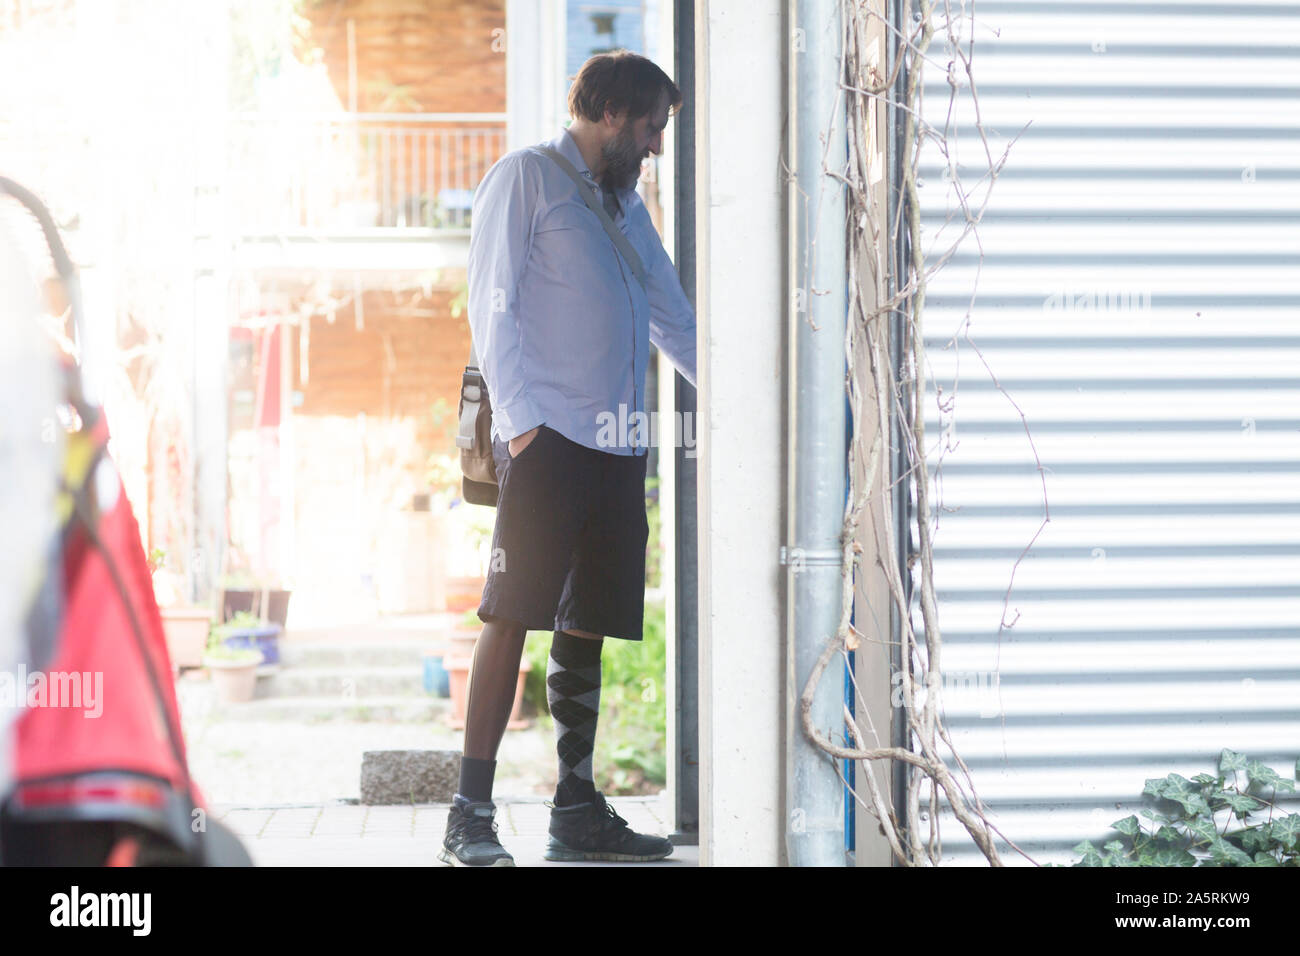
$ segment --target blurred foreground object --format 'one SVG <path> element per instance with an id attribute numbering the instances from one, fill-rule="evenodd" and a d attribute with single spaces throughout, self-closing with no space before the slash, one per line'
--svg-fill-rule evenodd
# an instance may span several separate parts
<path id="1" fill-rule="evenodd" d="M 25 526 L 21 546 L 6 549 L 0 588 L 0 708 L 11 753 L 0 782 L 0 861 L 7 865 L 250 865 L 249 855 L 230 832 L 208 817 L 200 793 L 190 778 L 167 646 L 139 530 L 119 475 L 107 451 L 108 425 L 102 410 L 85 394 L 79 365 L 42 344 L 34 323 L 38 284 L 18 266 L 5 266 L 3 286 L 4 396 L 0 466 L 11 479 L 0 494 L 0 515 Z M 41 229 L 71 313 L 76 347 L 85 341 L 78 277 L 44 205 L 22 186 L 0 176 L 0 203 L 25 205 Z"/>
<path id="2" fill-rule="evenodd" d="M 0 526 L 8 529 L 6 547 L 0 550 L 0 680 L 9 684 L 9 694 L 0 686 L 0 795 L 8 791 L 12 774 L 12 724 L 19 714 L 13 698 L 18 673 L 44 666 L 52 655 L 59 612 L 59 526 L 53 507 L 63 449 L 63 429 L 52 420 L 58 399 L 56 354 L 40 330 L 35 281 L 12 230 L 0 219 L 0 377 L 0 474 L 7 476 L 0 500 Z"/>

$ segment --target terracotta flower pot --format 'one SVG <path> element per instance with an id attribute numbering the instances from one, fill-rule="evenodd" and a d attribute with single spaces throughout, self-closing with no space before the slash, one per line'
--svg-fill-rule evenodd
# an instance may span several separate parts
<path id="1" fill-rule="evenodd" d="M 447 582 L 446 609 L 450 612 L 461 613 L 465 611 L 475 609 L 480 605 L 485 584 L 485 577 L 462 577 L 450 578 Z"/>
<path id="2" fill-rule="evenodd" d="M 203 658 L 208 638 L 211 621 L 211 610 L 205 607 L 175 607 L 161 609 L 169 655 L 174 669 L 203 667 Z"/>
<path id="3" fill-rule="evenodd" d="M 444 660 L 443 665 L 449 676 L 450 694 L 453 706 L 452 712 L 447 719 L 448 725 L 456 730 L 465 728 L 472 656 L 468 654 L 461 656 L 453 656 L 457 651 L 451 651 Z M 526 729 L 532 722 L 522 717 L 522 706 L 527 674 L 531 671 L 531 663 L 524 657 L 521 661 L 515 695 L 507 729 Z"/>
<path id="4" fill-rule="evenodd" d="M 257 668 L 261 662 L 260 654 L 255 658 L 230 660 L 210 657 L 204 658 L 204 664 L 211 675 L 217 697 L 222 703 L 242 703 L 252 700 L 255 692 L 257 677 Z"/>
<path id="5" fill-rule="evenodd" d="M 471 657 L 481 631 L 467 629 L 462 627 L 451 632 L 448 637 L 448 656 L 455 657 Z"/>

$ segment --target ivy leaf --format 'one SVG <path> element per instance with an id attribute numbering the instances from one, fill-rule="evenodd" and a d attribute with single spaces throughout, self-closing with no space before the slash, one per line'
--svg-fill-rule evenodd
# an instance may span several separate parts
<path id="1" fill-rule="evenodd" d="M 1294 851 L 1297 847 L 1297 843 L 1300 839 L 1300 813 L 1283 816 L 1273 821 L 1269 826 L 1270 836 L 1289 851 Z"/>
<path id="2" fill-rule="evenodd" d="M 1074 847 L 1074 852 L 1079 853 L 1082 858 L 1079 863 L 1074 865 L 1081 867 L 1102 867 L 1105 865 L 1097 850 L 1090 841 L 1084 841 L 1081 842 Z"/>
<path id="3" fill-rule="evenodd" d="M 1194 836 L 1203 841 L 1212 841 L 1218 839 L 1217 829 L 1212 819 L 1205 817 L 1200 817 L 1188 821 L 1186 825 L 1189 832 Z"/>
<path id="4" fill-rule="evenodd" d="M 1210 848 L 1211 856 L 1215 861 L 1229 865 L 1241 866 L 1250 864 L 1253 860 L 1247 853 L 1223 839 L 1216 837 L 1211 843 Z"/>
<path id="5" fill-rule="evenodd" d="M 1148 779 L 1144 793 L 1150 793 L 1158 797 L 1176 802 L 1183 806 L 1184 816 L 1210 810 L 1208 805 L 1196 786 L 1180 775 L 1171 773 L 1162 779 L 1156 778 Z"/>
<path id="6" fill-rule="evenodd" d="M 1140 822 L 1136 816 L 1132 815 L 1110 824 L 1113 829 L 1129 837 L 1135 837 L 1140 831 Z"/>
<path id="7" fill-rule="evenodd" d="M 1217 788 L 1222 785 L 1223 778 L 1203 773 L 1192 778 L 1193 782 L 1203 785 L 1212 785 Z"/>
<path id="8" fill-rule="evenodd" d="M 1155 833 L 1153 839 L 1157 841 L 1169 843 L 1175 843 L 1181 841 L 1182 835 L 1173 828 L 1167 825 L 1162 825 Z"/>
<path id="9" fill-rule="evenodd" d="M 1271 854 L 1264 852 L 1257 852 L 1254 857 L 1252 863 L 1246 865 L 1262 867 L 1278 867 L 1281 865 Z"/>
<path id="10" fill-rule="evenodd" d="M 1147 778 L 1142 792 L 1145 795 L 1150 795 L 1158 797 L 1162 797 L 1164 793 L 1165 781 L 1163 778 Z"/>
<path id="11" fill-rule="evenodd" d="M 1170 822 L 1168 816 L 1163 813 L 1149 809 L 1144 808 L 1138 812 L 1144 818 L 1150 820 L 1156 823 L 1166 824 Z"/>
<path id="12" fill-rule="evenodd" d="M 1280 784 L 1291 785 L 1290 781 L 1284 780 L 1270 767 L 1258 760 L 1250 760 L 1246 768 L 1247 777 L 1252 783 L 1276 787 Z"/>
<path id="13" fill-rule="evenodd" d="M 1215 810 L 1221 809 L 1229 804 L 1229 796 L 1236 794 L 1236 791 L 1222 791 L 1211 792 L 1205 795 L 1210 807 Z"/>
<path id="14" fill-rule="evenodd" d="M 1243 817 L 1250 812 L 1263 806 L 1262 802 L 1251 796 L 1234 792 L 1227 792 L 1225 796 L 1226 801 L 1235 813 Z"/>
<path id="15" fill-rule="evenodd" d="M 1124 845 L 1122 841 L 1118 840 L 1114 840 L 1106 843 L 1103 847 L 1104 850 L 1111 854 L 1120 854 L 1124 849 Z"/>
<path id="16" fill-rule="evenodd" d="M 1219 767 L 1221 772 L 1224 773 L 1247 769 L 1247 758 L 1229 749 L 1225 748 L 1221 754 Z"/>
<path id="17" fill-rule="evenodd" d="M 1170 798 L 1182 805 L 1188 816 L 1197 816 L 1211 813 L 1211 809 L 1204 796 L 1197 792 L 1179 794 Z"/>
<path id="18" fill-rule="evenodd" d="M 1196 866 L 1197 860 L 1192 854 L 1183 849 L 1169 848 L 1163 848 L 1150 855 L 1149 866 L 1174 866 L 1191 867 Z"/>
<path id="19" fill-rule="evenodd" d="M 1255 852 L 1268 849 L 1273 841 L 1270 835 L 1268 825 L 1259 827 L 1247 828 L 1239 833 L 1242 847 L 1249 852 Z"/>

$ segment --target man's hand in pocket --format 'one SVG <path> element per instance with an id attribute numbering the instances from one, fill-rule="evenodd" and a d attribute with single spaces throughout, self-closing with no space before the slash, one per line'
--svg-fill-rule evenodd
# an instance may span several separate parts
<path id="1" fill-rule="evenodd" d="M 541 426 L 537 426 L 532 429 L 513 438 L 508 443 L 508 449 L 512 459 L 517 457 L 535 438 Z"/>

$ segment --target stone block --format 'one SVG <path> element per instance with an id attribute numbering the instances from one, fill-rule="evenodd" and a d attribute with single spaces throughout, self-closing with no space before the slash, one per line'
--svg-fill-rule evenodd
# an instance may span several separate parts
<path id="1" fill-rule="evenodd" d="M 451 803 L 459 782 L 461 752 L 444 750 L 402 750 L 398 751 L 364 751 L 361 772 L 361 803 L 368 805 L 404 805 L 428 803 Z"/>

